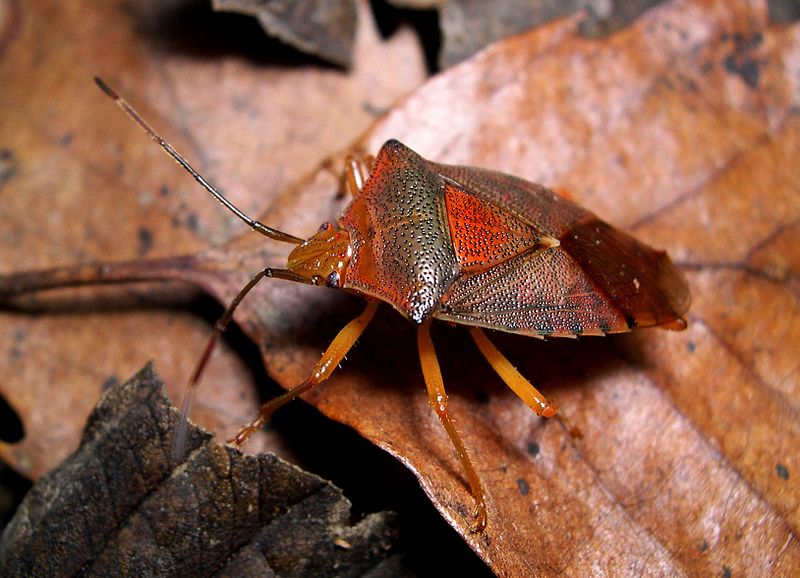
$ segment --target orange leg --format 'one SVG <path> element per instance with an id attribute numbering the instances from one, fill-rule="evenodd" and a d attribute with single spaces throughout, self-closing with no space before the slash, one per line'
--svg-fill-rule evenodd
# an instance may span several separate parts
<path id="1" fill-rule="evenodd" d="M 370 301 L 365 309 L 361 314 L 346 325 L 336 336 L 313 369 L 311 376 L 300 384 L 262 405 L 259 411 L 259 416 L 237 433 L 237 435 L 228 442 L 238 448 L 253 433 L 261 428 L 272 413 L 290 401 L 310 390 L 323 381 L 327 380 L 359 338 L 375 314 L 379 301 Z"/>
<path id="2" fill-rule="evenodd" d="M 520 399 L 534 411 L 537 415 L 550 418 L 556 415 L 557 411 L 556 405 L 548 400 L 526 379 L 520 373 L 508 360 L 489 340 L 480 328 L 470 327 L 469 332 L 483 355 L 492 367 L 506 384 L 517 394 Z"/>
<path id="3" fill-rule="evenodd" d="M 173 454 L 176 458 L 183 454 L 188 430 L 188 419 L 199 382 L 216 345 L 232 320 L 235 310 L 249 292 L 264 278 L 277 278 L 309 284 L 308 280 L 288 270 L 267 267 L 258 273 L 243 287 L 218 320 L 202 354 L 195 368 L 184 389 L 181 405 L 179 421 L 173 449 Z"/>
<path id="4" fill-rule="evenodd" d="M 447 397 L 433 342 L 430 335 L 430 321 L 426 321 L 418 329 L 418 345 L 420 360 L 429 398 L 429 403 L 434 409 L 458 454 L 467 477 L 471 492 L 476 502 L 473 522 L 469 529 L 474 532 L 479 532 L 484 529 L 487 516 L 483 489 L 477 472 L 457 431 L 453 422 L 447 412 Z"/>
<path id="5" fill-rule="evenodd" d="M 370 155 L 364 156 L 360 156 L 348 155 L 345 161 L 345 178 L 348 190 L 352 197 L 357 197 L 364 185 L 368 177 L 374 162 L 374 157 Z"/>

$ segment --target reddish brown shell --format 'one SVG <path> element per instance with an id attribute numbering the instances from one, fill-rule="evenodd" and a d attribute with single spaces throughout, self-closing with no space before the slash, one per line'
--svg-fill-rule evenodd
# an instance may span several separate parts
<path id="1" fill-rule="evenodd" d="M 659 326 L 682 330 L 690 299 L 687 281 L 664 252 L 655 250 L 607 224 L 588 211 L 544 187 L 507 175 L 478 168 L 443 165 L 428 161 L 394 139 L 382 147 L 363 190 L 343 214 L 339 223 L 350 235 L 353 253 L 343 287 L 386 301 L 416 324 L 432 317 L 452 322 L 530 335 L 570 336 L 628 331 L 634 327 Z"/>

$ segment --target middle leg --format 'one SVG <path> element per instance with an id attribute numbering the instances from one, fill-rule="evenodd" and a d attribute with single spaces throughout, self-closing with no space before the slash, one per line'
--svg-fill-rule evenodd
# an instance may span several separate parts
<path id="1" fill-rule="evenodd" d="M 475 500 L 475 508 L 474 517 L 470 530 L 474 532 L 480 532 L 485 528 L 487 516 L 483 488 L 478 474 L 457 431 L 454 423 L 447 412 L 447 404 L 448 398 L 444 386 L 440 368 L 430 333 L 430 319 L 421 325 L 418 330 L 418 346 L 423 375 L 429 398 L 429 403 L 434 409 L 456 450 L 466 474 L 472 496 Z"/>

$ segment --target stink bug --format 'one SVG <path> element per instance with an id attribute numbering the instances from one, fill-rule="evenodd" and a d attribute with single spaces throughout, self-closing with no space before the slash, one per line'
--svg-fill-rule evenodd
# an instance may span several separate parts
<path id="1" fill-rule="evenodd" d="M 554 417 L 557 408 L 511 365 L 482 332 L 485 328 L 534 337 L 570 337 L 626 332 L 635 328 L 656 326 L 674 330 L 683 330 L 690 297 L 687 281 L 663 251 L 657 251 L 601 221 L 598 217 L 543 186 L 484 169 L 446 165 L 428 161 L 396 140 L 387 141 L 374 158 L 347 158 L 346 184 L 354 198 L 335 224 L 325 223 L 307 240 L 278 231 L 246 216 L 211 185 L 128 104 L 98 78 L 96 83 L 207 191 L 252 228 L 270 238 L 295 245 L 285 268 L 267 267 L 255 275 L 225 310 L 187 386 L 182 407 L 183 431 L 196 387 L 216 341 L 229 323 L 238 304 L 261 279 L 268 277 L 341 289 L 366 297 L 367 308 L 339 332 L 305 381 L 260 407 L 259 416 L 230 441 L 238 446 L 263 424 L 273 411 L 327 379 L 368 326 L 380 302 L 387 303 L 418 327 L 418 351 L 429 400 L 458 454 L 476 504 L 471 529 L 481 532 L 487 520 L 481 480 L 447 410 L 447 397 L 430 332 L 430 324 L 436 319 L 467 326 L 481 353 L 509 387 L 539 416 Z"/>

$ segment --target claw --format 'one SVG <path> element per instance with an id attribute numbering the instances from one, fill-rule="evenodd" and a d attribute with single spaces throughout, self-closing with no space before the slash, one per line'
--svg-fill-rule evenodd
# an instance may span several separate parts
<path id="1" fill-rule="evenodd" d="M 551 418 L 555 416 L 558 412 L 558 408 L 554 402 L 548 400 L 545 405 L 544 405 L 540 415 L 546 418 Z"/>
<path id="2" fill-rule="evenodd" d="M 234 437 L 227 440 L 228 444 L 233 446 L 238 449 L 240 449 L 241 445 L 248 439 L 250 435 L 262 427 L 264 423 L 264 418 L 260 416 L 250 424 L 241 429 Z"/>
<path id="3" fill-rule="evenodd" d="M 473 513 L 473 520 L 469 528 L 470 533 L 482 533 L 486 527 L 487 519 L 486 506 L 481 496 L 476 502 L 475 509 Z"/>

